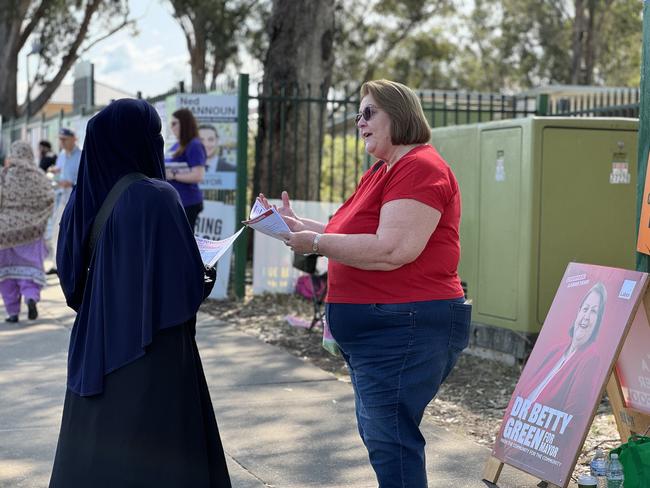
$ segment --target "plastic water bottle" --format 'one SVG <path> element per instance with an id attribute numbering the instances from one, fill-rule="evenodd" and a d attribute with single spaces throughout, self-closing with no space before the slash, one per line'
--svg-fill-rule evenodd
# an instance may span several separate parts
<path id="1" fill-rule="evenodd" d="M 607 488 L 607 473 L 608 465 L 607 458 L 604 452 L 601 448 L 597 448 L 595 454 L 590 463 L 590 474 L 598 480 L 598 488 Z"/>
<path id="2" fill-rule="evenodd" d="M 618 454 L 612 453 L 610 459 L 609 466 L 607 472 L 607 488 L 623 488 L 624 482 L 624 478 L 623 467 L 618 458 Z"/>

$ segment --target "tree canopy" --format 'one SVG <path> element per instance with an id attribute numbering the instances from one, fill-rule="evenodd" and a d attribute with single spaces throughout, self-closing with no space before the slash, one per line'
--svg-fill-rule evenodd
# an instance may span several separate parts
<path id="1" fill-rule="evenodd" d="M 0 94 L 0 114 L 4 117 L 13 117 L 23 115 L 28 107 L 26 103 L 19 104 L 17 98 L 18 53 L 25 47 L 28 40 L 32 39 L 38 60 L 38 65 L 33 78 L 29 80 L 29 88 L 36 88 L 37 94 L 31 102 L 31 112 L 35 113 L 47 102 L 79 57 L 94 45 L 120 30 L 133 24 L 129 17 L 128 0 L 0 0 Z M 91 32 L 97 33 L 91 36 Z"/>
<path id="2" fill-rule="evenodd" d="M 474 5 L 463 21 L 468 31 L 464 36 L 455 71 L 459 86 L 471 89 L 506 90 L 515 91 L 545 84 L 562 84 L 632 86 L 638 85 L 641 50 L 642 22 L 642 5 L 634 0 L 474 0 Z"/>
<path id="3" fill-rule="evenodd" d="M 170 0 L 176 18 L 184 33 L 190 59 L 193 92 L 205 92 L 207 87 L 214 89 L 217 77 L 223 72 L 229 63 L 238 64 L 239 45 L 247 38 L 255 35 L 252 31 L 253 17 L 259 13 L 257 7 L 261 3 L 257 0 Z"/>
<path id="4" fill-rule="evenodd" d="M 638 84 L 641 58 L 642 6 L 638 0 L 365 0 L 334 0 L 335 19 L 333 43 L 334 61 L 331 74 L 331 87 L 351 95 L 364 80 L 380 77 L 387 77 L 421 88 L 442 88 L 513 92 L 546 84 L 583 84 L 633 86 Z M 0 112 L 5 117 L 21 116 L 26 110 L 26 104 L 17 101 L 18 55 L 29 40 L 40 46 L 32 60 L 38 59 L 38 66 L 29 83 L 35 96 L 30 106 L 34 114 L 50 97 L 79 57 L 93 45 L 121 29 L 135 24 L 129 19 L 128 0 L 0 0 Z M 235 69 L 240 65 L 242 49 L 263 64 L 270 44 L 269 24 L 273 2 L 268 0 L 169 0 L 186 37 L 192 76 L 192 92 L 215 87 L 217 78 L 229 65 Z"/>
<path id="5" fill-rule="evenodd" d="M 364 80 L 381 77 L 387 77 L 416 87 L 514 92 L 546 84 L 567 84 L 633 86 L 638 85 L 641 57 L 642 7 L 638 0 L 475 0 L 464 2 L 453 0 L 335 0 L 335 35 L 334 42 L 335 62 L 332 73 L 332 86 L 352 93 Z M 268 42 L 268 34 L 261 28 L 249 30 L 249 46 L 263 60 Z M 268 2 L 259 2 L 262 11 L 269 8 Z"/>

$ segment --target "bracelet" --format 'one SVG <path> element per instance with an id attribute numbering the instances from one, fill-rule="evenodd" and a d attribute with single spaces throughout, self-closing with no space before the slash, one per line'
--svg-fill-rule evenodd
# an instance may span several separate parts
<path id="1" fill-rule="evenodd" d="M 322 235 L 323 234 L 316 234 L 314 237 L 312 244 L 312 251 L 314 254 L 318 254 L 319 250 L 319 241 Z"/>

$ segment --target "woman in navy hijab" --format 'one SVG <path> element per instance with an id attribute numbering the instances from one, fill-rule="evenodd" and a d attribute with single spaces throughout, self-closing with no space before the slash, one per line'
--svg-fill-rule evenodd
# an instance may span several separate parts
<path id="1" fill-rule="evenodd" d="M 195 340 L 195 317 L 201 301 L 209 294 L 211 286 L 204 286 L 204 267 L 178 193 L 164 179 L 163 145 L 160 120 L 152 106 L 142 100 L 121 100 L 113 102 L 88 122 L 78 180 L 62 218 L 57 257 L 60 281 L 68 304 L 77 314 L 70 340 L 67 387 L 61 429 L 49 488 L 92 487 L 220 488 L 231 486 L 216 421 Z M 136 171 L 148 177 L 131 184 L 119 198 L 98 239 L 92 263 L 88 251 L 88 240 L 94 220 L 112 186 L 122 177 Z"/>

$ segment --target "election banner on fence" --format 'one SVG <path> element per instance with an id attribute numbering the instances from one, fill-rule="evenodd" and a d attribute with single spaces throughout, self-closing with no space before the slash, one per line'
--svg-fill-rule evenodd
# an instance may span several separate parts
<path id="1" fill-rule="evenodd" d="M 493 457 L 543 480 L 559 486 L 567 485 L 594 415 L 639 303 L 646 288 L 647 275 L 641 272 L 576 263 L 570 263 L 561 282 L 534 348 L 512 395 L 493 449 Z"/>
<path id="2" fill-rule="evenodd" d="M 186 108 L 192 112 L 197 122 L 199 136 L 206 151 L 207 157 L 203 182 L 199 185 L 202 190 L 236 190 L 237 160 L 237 137 L 238 99 L 237 95 L 193 94 L 177 94 L 175 98 L 175 109 Z"/>
<path id="3" fill-rule="evenodd" d="M 232 235 L 235 231 L 235 207 L 221 202 L 208 201 L 204 201 L 204 210 L 199 214 L 194 230 L 195 237 L 217 241 Z M 224 299 L 228 297 L 228 287 L 231 263 L 232 248 L 230 248 L 217 264 L 217 278 L 213 289 L 209 297 L 215 299 Z"/>

